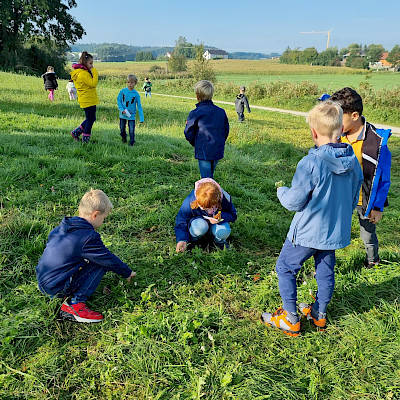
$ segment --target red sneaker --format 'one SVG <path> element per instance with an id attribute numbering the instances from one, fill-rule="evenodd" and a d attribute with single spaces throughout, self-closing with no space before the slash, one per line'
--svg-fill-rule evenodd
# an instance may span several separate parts
<path id="1" fill-rule="evenodd" d="M 66 299 L 62 304 L 60 314 L 62 318 L 73 321 L 78 322 L 90 323 L 101 322 L 104 318 L 102 314 L 91 310 L 87 307 L 85 303 L 69 304 Z"/>

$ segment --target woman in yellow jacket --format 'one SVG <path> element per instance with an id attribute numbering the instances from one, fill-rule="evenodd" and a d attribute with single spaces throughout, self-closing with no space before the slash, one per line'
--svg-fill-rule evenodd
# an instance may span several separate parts
<path id="1" fill-rule="evenodd" d="M 96 90 L 96 88 L 98 81 L 98 72 L 93 66 L 93 56 L 85 51 L 83 51 L 78 64 L 73 64 L 72 68 L 74 69 L 70 74 L 77 90 L 79 105 L 85 112 L 86 119 L 82 123 L 81 125 L 74 129 L 71 133 L 74 139 L 78 141 L 81 134 L 82 134 L 82 143 L 88 143 L 90 139 L 92 127 L 96 119 L 96 106 L 99 102 Z"/>

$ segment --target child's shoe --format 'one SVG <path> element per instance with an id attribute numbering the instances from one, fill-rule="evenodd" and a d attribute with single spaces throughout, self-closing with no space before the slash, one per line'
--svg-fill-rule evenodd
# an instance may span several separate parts
<path id="1" fill-rule="evenodd" d="M 70 320 L 77 322 L 90 323 L 101 322 L 104 318 L 102 314 L 91 310 L 87 307 L 85 303 L 69 304 L 66 299 L 62 304 L 60 313 L 61 317 L 65 319 Z"/>
<path id="2" fill-rule="evenodd" d="M 364 266 L 369 269 L 379 265 L 381 260 L 380 260 L 379 256 L 378 259 L 374 261 L 370 261 L 366 260 L 365 259 Z"/>
<path id="3" fill-rule="evenodd" d="M 306 303 L 300 303 L 299 305 L 299 309 L 300 313 L 313 323 L 314 326 L 319 330 L 325 330 L 326 328 L 326 313 L 319 312 L 312 308 L 312 305 L 310 305 Z"/>
<path id="4" fill-rule="evenodd" d="M 79 137 L 84 131 L 81 125 L 80 125 L 71 132 L 72 137 L 77 141 L 79 140 Z"/>
<path id="5" fill-rule="evenodd" d="M 228 242 L 224 240 L 225 241 L 218 241 L 214 240 L 214 243 L 217 248 L 221 250 L 230 250 L 230 246 Z"/>
<path id="6" fill-rule="evenodd" d="M 85 143 L 89 143 L 91 136 L 92 135 L 87 135 L 83 134 L 82 137 L 82 142 Z"/>
<path id="7" fill-rule="evenodd" d="M 261 316 L 260 319 L 263 324 L 282 330 L 286 334 L 290 336 L 300 336 L 300 319 L 298 315 L 295 315 L 279 307 L 274 313 L 268 313 L 264 312 Z"/>

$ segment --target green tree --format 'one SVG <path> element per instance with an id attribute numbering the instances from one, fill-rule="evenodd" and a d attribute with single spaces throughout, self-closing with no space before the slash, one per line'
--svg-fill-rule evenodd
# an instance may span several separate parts
<path id="1" fill-rule="evenodd" d="M 375 62 L 379 61 L 381 57 L 383 52 L 385 51 L 384 47 L 380 44 L 372 44 L 368 46 L 366 50 L 366 57 L 369 63 L 370 62 Z"/>
<path id="2" fill-rule="evenodd" d="M 168 62 L 168 66 L 171 72 L 179 72 L 186 71 L 187 69 L 187 61 L 186 57 L 178 52 L 174 51 L 171 55 L 171 56 Z"/>
<path id="3" fill-rule="evenodd" d="M 308 64 L 312 64 L 316 61 L 318 56 L 318 52 L 315 47 L 310 47 L 312 48 L 307 48 L 304 50 L 303 50 L 301 58 L 302 62 L 303 63 Z"/>
<path id="4" fill-rule="evenodd" d="M 38 1 L 26 0 L 2 0 L 0 4 L 0 67 L 16 69 L 27 50 L 27 45 L 31 39 L 41 37 L 45 41 L 51 41 L 55 43 L 56 48 L 65 51 L 69 44 L 74 42 L 82 37 L 84 33 L 84 29 L 68 11 L 76 6 L 76 0 L 42 0 Z"/>
<path id="5" fill-rule="evenodd" d="M 326 66 L 335 66 L 340 65 L 340 60 L 338 55 L 338 51 L 336 47 L 332 47 L 318 54 L 317 61 L 316 59 L 316 64 Z"/>
<path id="6" fill-rule="evenodd" d="M 397 45 L 393 47 L 393 48 L 389 53 L 387 59 L 388 62 L 392 63 L 395 67 L 400 66 L 400 46 L 398 45 Z"/>
<path id="7" fill-rule="evenodd" d="M 208 80 L 215 83 L 215 74 L 209 60 L 207 60 L 203 57 L 204 51 L 204 45 L 196 46 L 196 60 L 193 65 L 192 70 L 193 77 L 197 80 Z"/>
<path id="8" fill-rule="evenodd" d="M 177 39 L 175 43 L 175 47 L 174 51 L 178 54 L 185 56 L 185 58 L 190 59 L 194 59 L 196 56 L 196 46 L 191 43 L 187 42 L 186 38 L 182 36 L 179 36 L 178 41 Z"/>

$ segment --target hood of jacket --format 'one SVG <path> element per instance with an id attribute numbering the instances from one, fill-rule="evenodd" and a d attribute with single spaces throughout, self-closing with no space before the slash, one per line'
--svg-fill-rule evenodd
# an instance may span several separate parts
<path id="1" fill-rule="evenodd" d="M 353 170 L 358 162 L 356 158 L 351 156 L 355 155 L 353 149 L 350 144 L 342 143 L 329 144 L 323 145 L 317 148 L 310 149 L 308 154 L 312 154 L 323 159 L 324 162 L 328 167 L 334 174 L 339 175 L 345 174 Z"/>
<path id="2" fill-rule="evenodd" d="M 83 218 L 76 216 L 72 217 L 64 217 L 60 225 L 60 231 L 64 233 L 71 233 L 79 229 L 80 230 L 85 229 L 90 230 L 94 230 L 94 227 L 87 221 Z"/>

